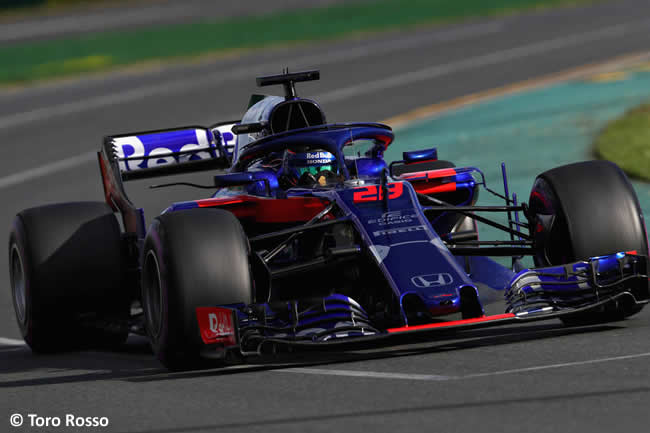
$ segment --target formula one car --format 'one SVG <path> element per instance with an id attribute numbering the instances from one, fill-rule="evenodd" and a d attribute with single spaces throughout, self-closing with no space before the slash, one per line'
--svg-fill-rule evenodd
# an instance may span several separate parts
<path id="1" fill-rule="evenodd" d="M 487 187 L 482 170 L 438 159 L 436 148 L 404 152 L 401 160 L 387 163 L 382 156 L 395 137 L 389 126 L 375 123 L 328 124 L 318 103 L 296 96 L 295 83 L 319 79 L 318 70 L 257 78 L 258 86 L 283 85 L 285 97 L 254 95 L 241 121 L 111 136 L 106 137 L 98 156 L 106 201 L 62 203 L 24 210 L 16 216 L 9 240 L 9 262 L 15 314 L 26 342 L 35 351 L 57 351 L 92 344 L 113 345 L 122 343 L 129 332 L 145 332 L 158 359 L 169 369 L 180 370 L 204 365 L 205 359 L 243 358 L 283 347 L 347 345 L 420 333 L 434 337 L 437 332 L 558 318 L 569 324 L 594 323 L 624 318 L 640 311 L 650 297 L 648 282 L 648 244 L 643 215 L 631 184 L 618 166 L 606 161 L 581 162 L 548 170 L 536 177 L 527 205 L 510 195 L 503 165 L 504 194 Z M 123 185 L 130 180 L 200 171 L 219 171 L 205 185 L 182 181 L 151 186 L 157 188 L 182 185 L 214 191 L 208 197 L 173 203 L 146 228 L 144 213 L 128 199 Z M 506 301 L 504 314 L 486 316 L 483 300 L 497 293 Z M 479 239 L 478 223 L 494 227 L 506 234 L 501 241 Z M 500 206 L 476 206 L 480 190 L 504 200 Z M 532 255 L 536 268 L 524 269 L 522 257 Z M 509 267 L 492 260 L 494 256 L 511 257 Z M 507 217 L 507 223 L 490 219 L 495 212 Z"/>

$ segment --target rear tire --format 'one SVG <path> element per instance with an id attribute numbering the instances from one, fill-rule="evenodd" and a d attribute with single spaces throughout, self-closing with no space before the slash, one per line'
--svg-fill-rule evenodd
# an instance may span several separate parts
<path id="1" fill-rule="evenodd" d="M 199 352 L 205 346 L 201 340 L 196 315 L 196 308 L 232 304 L 250 304 L 253 299 L 253 287 L 249 263 L 249 245 L 240 223 L 232 213 L 216 209 L 192 209 L 165 213 L 155 219 L 145 240 L 142 276 L 142 300 L 145 317 L 145 324 L 154 353 L 164 366 L 171 370 L 186 370 L 205 366 Z"/>
<path id="2" fill-rule="evenodd" d="M 536 235 L 535 243 L 539 247 L 534 260 L 537 266 L 559 265 L 602 255 L 635 250 L 639 255 L 648 255 L 648 246 L 643 215 L 636 194 L 625 173 L 615 164 L 608 161 L 586 161 L 554 168 L 539 175 L 534 184 L 530 198 L 530 208 L 535 217 L 533 224 Z M 641 311 L 642 306 L 622 303 L 608 306 L 602 311 L 591 312 L 565 319 L 565 323 L 572 324 L 618 320 Z M 644 292 L 639 296 L 647 296 L 647 286 Z"/>
<path id="3" fill-rule="evenodd" d="M 14 220 L 9 240 L 9 269 L 13 303 L 18 324 L 24 339 L 34 352 L 51 352 L 75 349 L 90 345 L 114 345 L 123 342 L 128 334 L 128 326 L 88 329 L 81 325 L 90 322 L 107 323 L 115 319 L 126 321 L 130 312 L 130 294 L 124 287 L 119 225 L 111 209 L 103 202 L 77 202 L 58 204 L 27 209 L 17 214 Z"/>

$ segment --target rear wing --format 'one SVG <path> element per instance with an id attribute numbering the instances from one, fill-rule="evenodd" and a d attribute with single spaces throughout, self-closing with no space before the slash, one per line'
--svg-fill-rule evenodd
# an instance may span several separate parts
<path id="1" fill-rule="evenodd" d="M 124 181 L 195 171 L 199 167 L 207 169 L 224 169 L 229 167 L 232 153 L 232 145 L 234 138 L 231 129 L 235 123 L 214 125 L 210 128 L 195 126 L 173 129 L 109 136 L 104 138 L 104 150 L 117 164 L 121 177 Z"/>
<path id="2" fill-rule="evenodd" d="M 207 170 L 216 170 L 230 168 L 235 145 L 235 136 L 231 129 L 239 121 L 231 121 L 216 124 L 208 128 L 197 126 L 108 136 L 104 138 L 102 149 L 98 154 L 106 201 L 114 210 L 122 213 L 125 229 L 129 233 L 139 233 L 139 212 L 130 201 L 124 189 L 123 182 L 132 180 Z"/>

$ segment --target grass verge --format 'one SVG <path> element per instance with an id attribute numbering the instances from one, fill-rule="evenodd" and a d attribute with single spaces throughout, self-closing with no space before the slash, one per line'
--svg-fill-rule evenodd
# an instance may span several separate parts
<path id="1" fill-rule="evenodd" d="M 601 158 L 616 162 L 629 176 L 650 182 L 650 104 L 645 104 L 628 111 L 621 117 L 612 121 L 604 128 L 595 141 L 595 152 Z"/>
<path id="2" fill-rule="evenodd" d="M 106 70 L 145 62 L 196 57 L 209 54 L 281 44 L 330 39 L 359 34 L 459 20 L 471 17 L 491 15 L 542 7 L 592 2 L 597 0 L 468 0 L 459 1 L 439 0 L 377 0 L 372 2 L 357 3 L 289 12 L 285 11 L 263 16 L 210 21 L 127 30 L 111 31 L 57 39 L 28 42 L 0 47 L 0 57 L 3 61 L 0 70 L 0 84 L 25 83 L 52 78 Z"/>

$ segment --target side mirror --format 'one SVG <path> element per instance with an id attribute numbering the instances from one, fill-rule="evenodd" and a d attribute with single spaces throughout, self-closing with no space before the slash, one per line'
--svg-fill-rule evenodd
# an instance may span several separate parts
<path id="1" fill-rule="evenodd" d="M 256 133 L 263 131 L 268 126 L 268 122 L 262 121 L 261 122 L 251 123 L 237 124 L 232 127 L 232 132 L 237 135 L 245 134 Z"/>
<path id="2" fill-rule="evenodd" d="M 415 164 L 429 161 L 433 161 L 437 160 L 437 148 L 431 148 L 415 151 L 403 152 L 403 160 L 395 161 L 391 162 L 389 166 L 390 175 L 393 176 L 393 167 L 396 165 L 411 164 Z"/>
<path id="3" fill-rule="evenodd" d="M 214 180 L 215 186 L 220 187 L 232 186 L 243 185 L 251 183 L 255 181 L 254 176 L 250 173 L 245 173 L 231 173 L 222 175 L 218 175 L 214 176 Z"/>
<path id="4" fill-rule="evenodd" d="M 407 164 L 423 162 L 433 160 L 437 160 L 437 148 L 432 148 L 428 149 L 419 150 L 415 151 L 403 152 L 403 162 Z"/>

